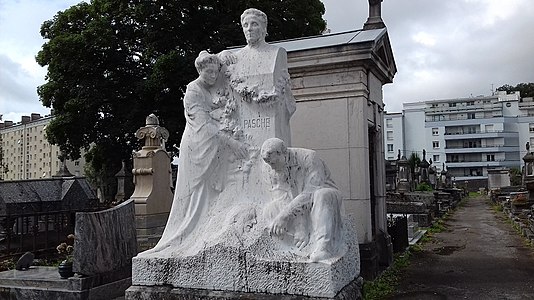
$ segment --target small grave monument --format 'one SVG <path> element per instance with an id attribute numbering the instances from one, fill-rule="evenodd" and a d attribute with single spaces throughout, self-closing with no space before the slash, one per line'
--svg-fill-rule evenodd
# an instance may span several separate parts
<path id="1" fill-rule="evenodd" d="M 141 150 L 133 152 L 133 168 L 132 172 L 134 177 L 135 190 L 130 199 L 133 199 L 135 203 L 137 236 L 139 245 L 141 250 L 145 250 L 153 247 L 160 238 L 167 220 L 172 201 L 170 155 L 165 151 L 164 142 L 168 139 L 169 135 L 168 131 L 159 125 L 159 120 L 153 113 L 146 117 L 146 126 L 138 129 L 136 132 L 136 137 L 145 143 Z"/>

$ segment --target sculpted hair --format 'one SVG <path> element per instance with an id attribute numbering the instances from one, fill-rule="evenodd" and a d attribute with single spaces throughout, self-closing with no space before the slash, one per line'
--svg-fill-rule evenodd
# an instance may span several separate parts
<path id="1" fill-rule="evenodd" d="M 284 142 L 284 141 L 278 138 L 268 138 L 263 144 L 261 148 L 262 152 L 266 150 L 274 150 L 279 151 L 284 154 L 287 153 L 287 147 Z"/>
<path id="2" fill-rule="evenodd" d="M 220 68 L 222 64 L 222 63 L 218 56 L 214 54 L 210 54 L 210 53 L 204 50 L 200 52 L 198 56 L 195 60 L 195 66 L 197 70 L 198 74 L 199 73 L 209 64 L 217 64 Z"/>
<path id="3" fill-rule="evenodd" d="M 241 24 L 242 24 L 245 17 L 249 15 L 251 15 L 257 17 L 260 21 L 265 29 L 266 31 L 268 23 L 267 19 L 267 15 L 263 12 L 257 9 L 253 8 L 249 8 L 244 11 L 241 16 Z"/>

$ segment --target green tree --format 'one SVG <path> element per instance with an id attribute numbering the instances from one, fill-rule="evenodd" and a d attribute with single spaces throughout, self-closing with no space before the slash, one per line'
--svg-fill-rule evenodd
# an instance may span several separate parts
<path id="1" fill-rule="evenodd" d="M 504 91 L 508 92 L 519 91 L 521 97 L 534 97 L 534 83 L 520 83 L 515 86 L 513 86 L 506 84 L 498 88 L 497 87 L 497 91 Z"/>
<path id="2" fill-rule="evenodd" d="M 412 152 L 409 158 L 408 157 L 408 161 L 410 168 L 412 176 L 412 177 L 415 176 L 415 171 L 416 169 L 419 165 L 421 161 L 420 157 L 419 156 L 416 152 Z M 412 179 L 414 179 L 413 177 Z"/>
<path id="3" fill-rule="evenodd" d="M 46 133 L 50 143 L 59 145 L 61 150 L 71 159 L 79 158 L 81 149 L 87 149 L 94 144 L 86 158 L 96 174 L 104 167 L 108 177 L 119 171 L 121 160 L 130 158 L 131 152 L 139 144 L 134 136 L 135 130 L 144 125 L 145 117 L 153 111 L 160 119 L 160 123 L 168 129 L 171 135 L 168 145 L 179 144 L 185 123 L 181 101 L 186 85 L 197 76 L 193 61 L 199 52 L 206 49 L 215 53 L 230 46 L 246 44 L 239 22 L 241 12 L 248 7 L 255 7 L 264 11 L 269 17 L 268 40 L 278 40 L 320 34 L 327 26 L 323 19 L 324 7 L 320 0 L 310 0 L 304 5 L 299 0 L 212 0 L 184 1 L 154 0 L 150 1 L 130 0 L 93 0 L 89 3 L 82 2 L 58 13 L 51 19 L 42 24 L 40 33 L 46 41 L 35 58 L 41 66 L 49 66 L 45 84 L 38 87 L 38 94 L 44 106 L 53 108 L 55 117 L 47 127 Z"/>
<path id="4" fill-rule="evenodd" d="M 522 173 L 520 168 L 513 167 L 515 168 L 510 168 L 509 172 L 510 180 L 510 185 L 513 186 L 521 186 L 522 182 Z"/>

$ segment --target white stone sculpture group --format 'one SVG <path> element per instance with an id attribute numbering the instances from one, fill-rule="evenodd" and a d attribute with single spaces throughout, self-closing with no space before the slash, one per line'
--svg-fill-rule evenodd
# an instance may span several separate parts
<path id="1" fill-rule="evenodd" d="M 133 284 L 178 284 L 188 287 L 203 287 L 207 281 L 210 287 L 225 289 L 230 286 L 237 290 L 276 290 L 276 285 L 263 282 L 270 280 L 263 272 L 271 267 L 271 262 L 289 262 L 335 264 L 345 256 L 350 247 L 357 248 L 356 233 L 346 233 L 343 226 L 341 209 L 342 197 L 331 177 L 327 167 L 314 151 L 300 148 L 291 148 L 289 121 L 297 106 L 291 92 L 287 64 L 287 55 L 285 49 L 265 43 L 268 16 L 256 9 L 246 9 L 240 18 L 247 45 L 238 51 L 226 50 L 216 55 L 202 50 L 195 62 L 199 77 L 188 85 L 183 102 L 186 122 L 180 147 L 178 176 L 172 209 L 163 236 L 155 248 L 144 252 L 134 259 Z M 359 259 L 345 260 L 343 268 L 359 269 Z M 151 261 L 172 260 L 172 263 L 162 263 L 159 270 Z M 199 270 L 190 266 L 200 264 L 206 271 L 200 275 Z M 236 265 L 235 276 L 240 278 L 229 279 Z M 292 290 L 280 287 L 279 293 Z M 349 243 L 343 237 L 351 236 Z M 222 270 L 227 274 L 216 275 Z M 313 279 L 306 284 L 313 285 Z M 172 271 L 164 268 L 177 268 Z"/>

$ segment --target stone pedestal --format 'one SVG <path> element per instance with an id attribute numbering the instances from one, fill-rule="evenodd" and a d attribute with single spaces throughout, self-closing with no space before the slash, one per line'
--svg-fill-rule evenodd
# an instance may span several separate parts
<path id="1" fill-rule="evenodd" d="M 267 45 L 263 51 L 255 51 L 251 49 L 247 51 L 236 51 L 237 63 L 228 67 L 231 74 L 229 81 L 233 88 L 232 93 L 238 106 L 238 123 L 243 131 L 247 143 L 258 148 L 267 138 L 276 137 L 285 141 L 287 145 L 291 147 L 291 133 L 289 125 L 289 120 L 295 109 L 294 100 L 290 90 L 286 88 L 289 82 L 289 75 L 287 69 L 287 55 L 285 49 Z"/>
<path id="2" fill-rule="evenodd" d="M 134 177 L 135 190 L 130 199 L 134 199 L 135 207 L 137 238 L 140 251 L 146 250 L 154 246 L 160 238 L 166 223 L 172 203 L 173 196 L 171 190 L 171 157 L 165 150 L 163 146 L 164 141 L 168 138 L 168 131 L 164 128 L 159 126 L 159 122 L 154 114 L 147 117 L 146 127 L 141 128 L 136 132 L 136 136 L 140 139 L 145 139 L 145 144 L 140 151 L 133 151 L 133 168 L 132 173 Z"/>

